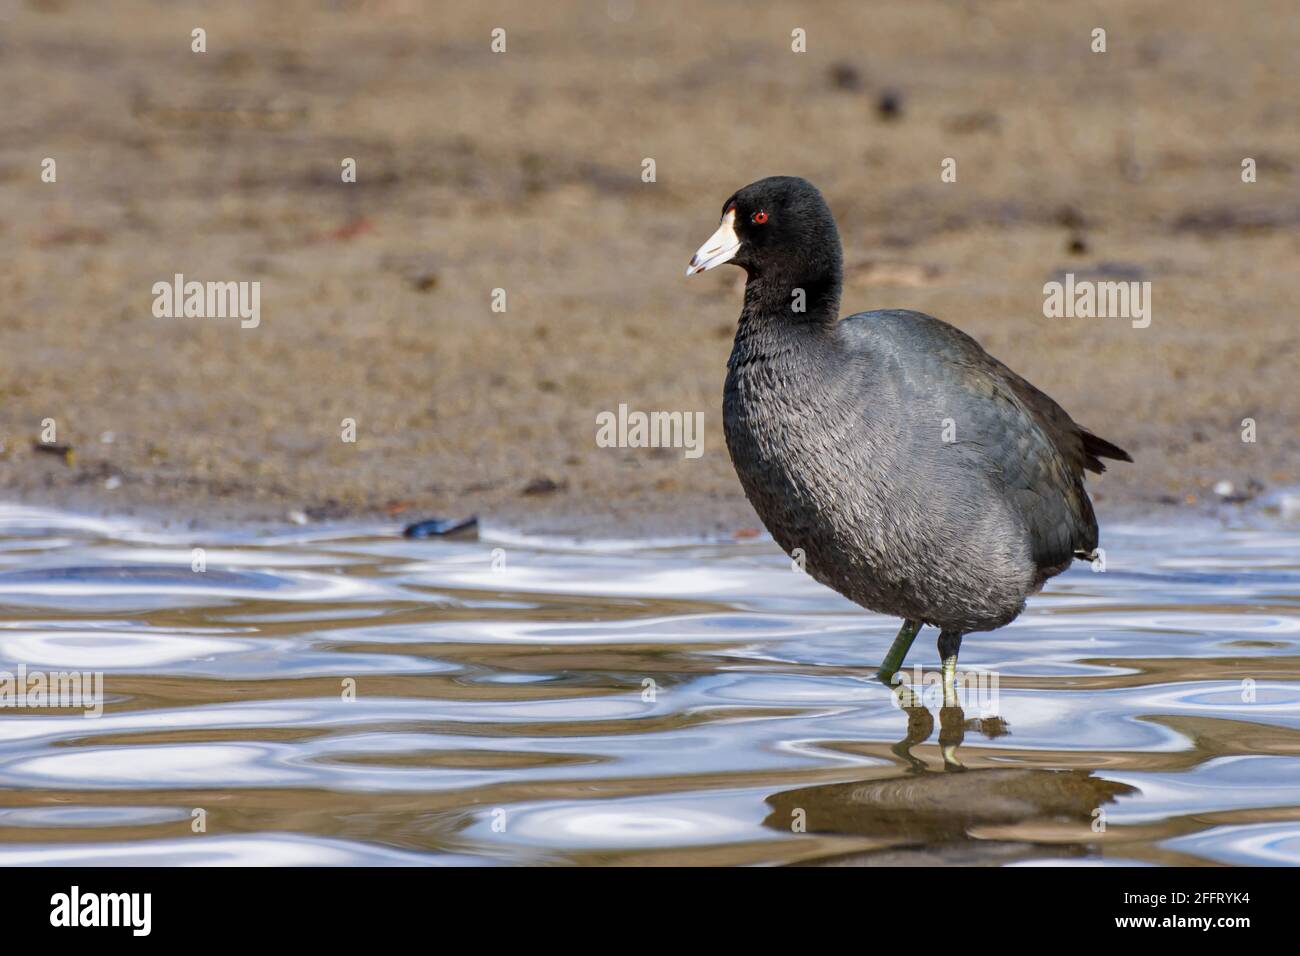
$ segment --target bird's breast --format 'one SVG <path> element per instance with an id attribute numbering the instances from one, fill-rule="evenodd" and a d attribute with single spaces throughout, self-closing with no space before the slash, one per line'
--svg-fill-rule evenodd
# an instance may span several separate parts
<path id="1" fill-rule="evenodd" d="M 733 363 L 727 379 L 724 400 L 724 429 L 729 452 L 745 493 L 775 539 L 787 550 L 822 548 L 833 542 L 851 543 L 860 555 L 881 515 L 875 501 L 886 493 L 871 454 L 872 443 L 861 409 L 847 408 L 814 370 L 794 368 L 775 359 Z"/>

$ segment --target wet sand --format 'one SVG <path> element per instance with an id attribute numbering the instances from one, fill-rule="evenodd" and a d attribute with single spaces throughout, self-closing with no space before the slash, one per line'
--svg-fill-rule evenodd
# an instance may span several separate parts
<path id="1" fill-rule="evenodd" d="M 1300 119 L 1292 65 L 1300 24 L 1283 3 L 1095 3 L 1084 9 L 934 3 L 694 4 L 282 4 L 250 10 L 41 2 L 11 8 L 0 58 L 0 240 L 0 482 L 5 498 L 99 511 L 167 514 L 173 521 L 478 514 L 535 527 L 728 532 L 753 526 L 721 438 L 721 388 L 741 293 L 736 269 L 684 280 L 682 269 L 735 187 L 772 173 L 802 174 L 823 188 L 839 221 L 846 253 L 845 309 L 916 308 L 953 322 L 1062 403 L 1077 420 L 1135 455 L 1091 483 L 1101 511 L 1203 508 L 1221 481 L 1246 494 L 1300 483 L 1295 261 L 1300 250 Z M 1063 275 L 1152 282 L 1152 321 L 1043 317 L 1043 284 Z M 628 408 L 705 413 L 704 453 L 597 447 L 597 414 Z M 261 282 L 261 321 L 154 317 L 152 286 L 179 273 L 192 280 Z M 59 449 L 39 448 L 44 419 L 55 420 Z M 1090 53 L 1090 31 L 1107 27 L 1108 53 Z M 193 27 L 206 28 L 208 53 L 190 52 Z M 1241 182 L 1242 157 L 1257 160 L 1258 182 Z M 357 159 L 357 183 L 340 182 L 343 158 Z M 940 182 L 940 161 L 956 158 L 957 182 Z M 506 28 L 507 52 L 489 50 L 493 27 Z M 793 28 L 807 30 L 807 53 L 790 51 Z M 45 156 L 57 160 L 57 183 L 40 181 Z M 342 441 L 343 419 L 356 420 L 357 442 Z M 643 159 L 654 158 L 656 182 L 642 182 Z M 493 289 L 506 290 L 506 312 L 493 312 Z M 1245 418 L 1255 421 L 1256 442 L 1241 440 Z"/>

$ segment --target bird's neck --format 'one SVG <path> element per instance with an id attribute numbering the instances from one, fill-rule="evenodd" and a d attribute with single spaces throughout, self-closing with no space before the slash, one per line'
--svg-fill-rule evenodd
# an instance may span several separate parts
<path id="1" fill-rule="evenodd" d="M 838 320 L 840 291 L 840 273 L 836 270 L 820 278 L 803 277 L 795 282 L 771 275 L 750 274 L 745 288 L 744 301 L 728 365 L 733 369 L 749 366 L 750 370 L 801 367 L 819 354 L 821 344 L 830 341 Z"/>
<path id="2" fill-rule="evenodd" d="M 741 327 L 778 325 L 831 327 L 838 321 L 841 289 L 842 283 L 837 261 L 824 268 L 796 276 L 784 275 L 778 272 L 751 272 L 746 283 L 740 321 Z"/>

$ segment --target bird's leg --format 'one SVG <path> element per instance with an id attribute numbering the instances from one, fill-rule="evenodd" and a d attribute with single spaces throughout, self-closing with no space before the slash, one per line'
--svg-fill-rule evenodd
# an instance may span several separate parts
<path id="1" fill-rule="evenodd" d="M 943 629 L 938 639 L 938 649 L 942 661 L 943 695 L 944 707 L 957 707 L 955 680 L 958 654 L 962 638 L 962 633 Z"/>
<path id="2" fill-rule="evenodd" d="M 921 627 L 921 621 L 905 619 L 894 641 L 888 651 L 878 671 L 878 677 L 887 684 L 891 683 L 893 678 L 901 667 L 904 659 Z"/>
<path id="3" fill-rule="evenodd" d="M 927 769 L 924 761 L 912 754 L 912 747 L 927 740 L 933 731 L 934 725 L 933 717 L 928 709 L 923 706 L 905 705 L 905 709 L 908 716 L 907 732 L 903 739 L 891 746 L 891 752 L 907 762 L 913 772 L 922 772 Z"/>
<path id="4" fill-rule="evenodd" d="M 965 732 L 965 722 L 964 711 L 958 706 L 946 706 L 940 710 L 940 721 L 939 744 L 945 767 L 948 772 L 961 771 L 966 769 L 957 757 L 957 751 L 964 740 Z"/>

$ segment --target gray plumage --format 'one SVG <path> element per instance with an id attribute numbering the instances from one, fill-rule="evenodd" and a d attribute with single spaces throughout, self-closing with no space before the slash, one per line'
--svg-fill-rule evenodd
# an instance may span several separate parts
<path id="1" fill-rule="evenodd" d="M 1098 526 L 1083 483 L 1084 469 L 1104 470 L 1098 456 L 1129 458 L 1125 452 L 1080 428 L 1058 404 L 987 353 L 967 334 L 928 315 L 906 310 L 871 311 L 838 320 L 841 269 L 838 233 L 821 195 L 803 180 L 781 177 L 757 182 L 729 199 L 742 245 L 733 260 L 750 273 L 725 385 L 724 422 L 727 446 L 745 493 L 777 543 L 788 553 L 803 552 L 806 569 L 814 578 L 868 609 L 940 627 L 959 643 L 961 633 L 1001 627 L 1021 613 L 1026 597 L 1079 556 L 1091 556 L 1098 543 Z M 806 311 L 791 308 L 802 290 Z"/>

